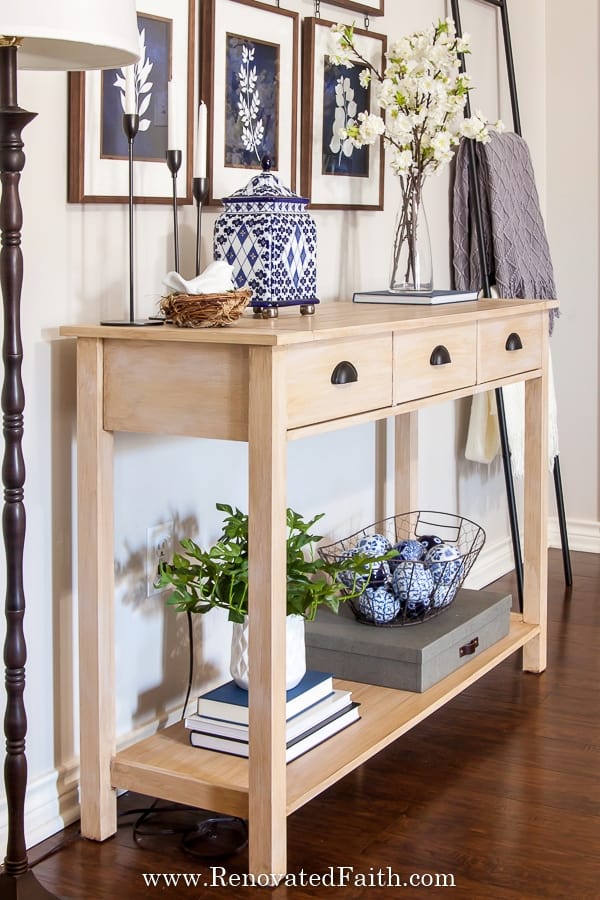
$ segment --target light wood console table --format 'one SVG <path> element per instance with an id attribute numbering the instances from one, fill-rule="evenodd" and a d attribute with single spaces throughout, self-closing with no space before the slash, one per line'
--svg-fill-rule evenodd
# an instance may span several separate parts
<path id="1" fill-rule="evenodd" d="M 77 337 L 78 395 L 78 514 L 81 741 L 81 825 L 84 836 L 102 841 L 116 831 L 116 788 L 120 788 L 249 818 L 251 873 L 286 872 L 286 816 L 378 752 L 522 646 L 524 670 L 541 672 L 546 666 L 547 370 L 548 311 L 555 301 L 485 300 L 431 307 L 368 306 L 344 302 L 323 304 L 312 318 L 287 311 L 269 321 L 246 315 L 231 327 L 193 330 L 173 327 L 138 329 L 78 325 L 61 328 L 61 335 Z M 359 423 L 395 416 L 396 508 L 399 513 L 416 508 L 417 409 L 519 380 L 525 380 L 524 614 L 512 616 L 509 635 L 422 694 L 341 682 L 361 704 L 361 721 L 286 766 L 284 756 L 285 738 L 284 685 L 286 456 L 288 440 Z M 250 620 L 250 760 L 192 748 L 180 723 L 117 753 L 115 747 L 113 479 L 113 435 L 114 431 L 191 436 L 247 441 L 249 462 Z M 332 384 L 332 374 L 341 361 L 343 365 L 342 383 Z"/>

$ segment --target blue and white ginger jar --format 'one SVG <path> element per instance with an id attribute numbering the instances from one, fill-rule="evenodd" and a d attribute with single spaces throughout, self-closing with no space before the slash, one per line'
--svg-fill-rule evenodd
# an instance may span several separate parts
<path id="1" fill-rule="evenodd" d="M 302 312 L 312 313 L 314 304 L 319 302 L 316 296 L 316 224 L 307 211 L 308 201 L 282 185 L 275 175 L 266 170 L 252 178 L 246 186 L 223 199 L 224 211 L 216 220 L 214 231 L 214 260 L 226 260 L 233 268 L 233 278 L 237 289 L 248 287 L 253 291 L 250 305 L 258 312 L 271 309 L 276 316 L 277 307 L 299 305 Z"/>

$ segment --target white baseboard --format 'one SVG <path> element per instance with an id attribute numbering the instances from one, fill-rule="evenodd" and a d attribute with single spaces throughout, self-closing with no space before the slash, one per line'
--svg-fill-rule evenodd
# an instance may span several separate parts
<path id="1" fill-rule="evenodd" d="M 512 570 L 514 565 L 511 539 L 507 537 L 493 544 L 485 544 L 480 553 L 471 572 L 465 582 L 465 587 L 474 590 L 483 588 Z"/>
<path id="2" fill-rule="evenodd" d="M 595 553 L 600 553 L 600 522 L 591 520 L 573 519 L 568 519 L 567 526 L 568 543 L 571 550 Z M 548 536 L 549 546 L 553 548 L 560 548 L 561 544 L 559 524 L 557 518 L 550 518 L 548 525 Z"/>
<path id="3" fill-rule="evenodd" d="M 30 848 L 78 819 L 80 815 L 78 790 L 79 774 L 78 760 L 57 770 L 53 770 L 35 779 L 28 781 L 25 804 L 25 834 L 26 846 Z M 0 803 L 0 845 L 6 848 L 8 829 L 8 813 L 6 800 L 4 797 Z"/>
<path id="4" fill-rule="evenodd" d="M 28 779 L 25 803 L 25 833 L 26 847 L 30 848 L 60 831 L 80 818 L 79 791 L 79 761 L 76 759 L 58 769 L 54 769 L 35 779 Z M 118 747 L 120 749 L 145 738 L 156 732 L 157 728 L 177 722 L 181 715 L 181 709 L 175 709 L 167 716 L 134 729 L 119 738 Z M 8 828 L 8 811 L 5 797 L 0 802 L 0 848 L 6 848 Z"/>
<path id="5" fill-rule="evenodd" d="M 492 545 L 485 545 L 481 552 L 471 573 L 465 583 L 465 587 L 476 590 L 484 587 L 514 569 L 514 561 L 510 536 Z M 568 541 L 570 550 L 594 553 L 600 553 L 600 522 L 590 520 L 568 519 L 567 524 Z M 548 523 L 548 547 L 561 549 L 560 529 L 557 518 L 549 518 Z"/>

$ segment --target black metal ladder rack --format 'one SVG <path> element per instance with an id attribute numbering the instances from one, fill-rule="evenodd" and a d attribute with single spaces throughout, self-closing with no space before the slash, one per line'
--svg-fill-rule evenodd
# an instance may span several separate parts
<path id="1" fill-rule="evenodd" d="M 523 563 L 519 533 L 519 528 L 504 404 L 502 388 L 496 388 L 495 393 L 506 489 L 519 604 L 519 610 L 523 610 Z M 473 141 L 468 141 L 470 185 L 475 207 L 475 225 L 478 241 L 479 256 L 482 279 L 483 296 L 491 297 L 491 288 L 484 247 L 481 199 L 476 171 L 477 161 Z M 507 0 L 478 0 L 500 9 L 514 132 L 518 135 L 522 135 L 508 15 Z M 558 453 L 553 460 L 553 474 L 561 543 L 565 583 L 569 588 L 573 582 L 559 459 Z M 462 35 L 459 0 L 451 0 L 452 15 L 458 36 Z M 468 96 L 465 111 L 467 116 L 471 115 L 470 102 Z"/>

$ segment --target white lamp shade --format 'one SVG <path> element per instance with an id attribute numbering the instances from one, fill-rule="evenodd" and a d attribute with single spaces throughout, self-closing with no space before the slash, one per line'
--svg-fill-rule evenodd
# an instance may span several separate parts
<path id="1" fill-rule="evenodd" d="M 128 65 L 140 59 L 135 0 L 14 0 L 1 5 L 5 8 L 0 12 L 0 34 L 23 39 L 16 58 L 19 68 L 47 70 L 77 70 L 111 68 Z"/>

